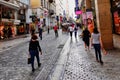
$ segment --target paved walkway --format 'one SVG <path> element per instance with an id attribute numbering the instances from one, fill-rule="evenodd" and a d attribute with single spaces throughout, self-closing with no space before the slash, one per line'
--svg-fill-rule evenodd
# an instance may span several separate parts
<path id="1" fill-rule="evenodd" d="M 71 39 L 71 43 L 70 52 L 68 54 L 68 58 L 66 64 L 63 76 L 64 77 L 60 80 L 120 80 L 120 50 L 115 49 L 113 50 L 109 50 L 107 55 L 103 55 L 104 66 L 100 65 L 100 63 L 96 62 L 95 54 L 94 53 L 94 49 L 93 49 L 90 51 L 85 51 L 84 46 L 83 48 L 83 43 L 81 39 L 76 39 L 78 40 L 73 39 L 72 41 Z"/>
<path id="2" fill-rule="evenodd" d="M 62 35 L 60 32 L 60 36 L 57 38 L 54 37 L 54 33 L 51 32 L 49 35 L 45 33 L 42 42 L 40 39 L 40 44 L 43 50 L 43 54 L 44 53 L 41 57 L 41 61 L 42 65 L 40 69 L 36 69 L 38 70 L 33 74 L 30 74 L 31 70 L 31 69 L 30 65 L 27 65 L 26 62 L 27 55 L 25 53 L 28 51 L 25 49 L 28 49 L 28 42 L 30 38 L 31 37 L 17 39 L 9 41 L 4 42 L 0 42 L 0 45 L 4 45 L 2 46 L 0 46 L 0 80 L 43 80 L 49 80 L 51 76 L 53 76 L 55 77 L 50 79 L 52 80 L 56 80 L 56 76 L 57 77 L 57 80 L 116 80 L 120 80 L 120 50 L 117 49 L 111 50 L 108 51 L 109 54 L 103 56 L 104 66 L 100 65 L 100 63 L 96 62 L 94 51 L 94 49 L 93 49 L 90 51 L 85 51 L 83 44 L 83 41 L 79 38 L 75 39 L 73 36 L 73 38 L 69 43 L 70 51 L 66 54 L 67 53 L 63 53 L 68 47 L 64 48 L 63 50 L 62 49 L 67 39 L 68 39 L 68 35 Z M 55 76 L 54 74 L 59 74 L 55 72 L 61 72 L 56 70 L 61 70 L 62 74 Z M 61 67 L 56 68 L 55 65 L 59 66 Z M 62 64 L 56 63 L 56 61 L 61 63 L 62 62 Z M 58 59 L 62 59 L 62 60 L 57 60 Z M 62 57 L 62 58 L 58 58 L 58 57 Z M 65 64 L 64 61 L 61 61 L 64 60 L 65 60 Z M 62 53 L 61 51 L 62 50 L 63 51 Z M 65 58 L 63 58 L 64 55 Z M 60 55 L 63 54 L 62 56 Z"/>
<path id="3" fill-rule="evenodd" d="M 5 40 L 6 41 L 1 40 L 0 43 L 0 52 L 2 52 L 8 50 L 13 47 L 17 46 L 17 45 L 26 41 L 29 41 L 30 39 L 30 34 L 26 34 L 26 35 L 17 36 L 17 37 Z"/>
<path id="4" fill-rule="evenodd" d="M 40 68 L 37 67 L 37 63 L 35 60 L 35 69 L 36 69 L 34 73 L 31 73 L 31 65 L 28 65 L 27 62 L 28 54 L 27 56 L 28 52 L 28 48 L 30 37 L 16 39 L 8 41 L 2 42 L 1 43 L 2 46 L 0 46 L 1 47 L 0 50 L 1 48 L 0 57 L 0 80 L 35 80 L 40 73 L 39 79 L 40 78 L 39 80 L 46 80 L 54 65 L 59 56 L 59 54 L 61 51 L 68 38 L 68 35 L 66 34 L 62 34 L 60 29 L 59 31 L 59 37 L 57 38 L 55 37 L 53 29 L 52 31 L 51 29 L 50 34 L 44 33 L 43 34 L 43 40 L 39 40 L 43 53 L 43 55 L 40 55 L 40 59 L 42 64 Z"/>

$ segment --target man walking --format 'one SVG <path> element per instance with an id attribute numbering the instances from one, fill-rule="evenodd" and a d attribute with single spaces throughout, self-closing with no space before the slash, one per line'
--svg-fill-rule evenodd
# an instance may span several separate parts
<path id="1" fill-rule="evenodd" d="M 42 31 L 43 33 L 42 25 L 43 27 L 42 23 L 39 25 L 38 31 L 39 29 L 39 36 L 42 41 Z"/>
<path id="2" fill-rule="evenodd" d="M 71 24 L 69 27 L 70 36 L 72 39 L 73 28 Z"/>

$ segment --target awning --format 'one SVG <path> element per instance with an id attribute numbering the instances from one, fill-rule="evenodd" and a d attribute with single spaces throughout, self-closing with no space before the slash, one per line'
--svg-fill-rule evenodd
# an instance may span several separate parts
<path id="1" fill-rule="evenodd" d="M 18 5 L 8 2 L 1 0 L 0 0 L 0 4 L 11 8 L 17 10 L 21 9 L 20 8 Z"/>

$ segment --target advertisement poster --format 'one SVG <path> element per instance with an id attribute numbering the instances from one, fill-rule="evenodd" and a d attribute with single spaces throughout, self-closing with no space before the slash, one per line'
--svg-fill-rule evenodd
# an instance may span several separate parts
<path id="1" fill-rule="evenodd" d="M 87 18 L 86 13 L 82 13 L 82 21 L 84 25 L 87 25 Z"/>
<path id="2" fill-rule="evenodd" d="M 114 11 L 114 19 L 115 29 L 115 33 L 120 34 L 120 18 L 117 10 L 115 13 Z"/>
<path id="3" fill-rule="evenodd" d="M 91 12 L 86 12 L 87 18 L 88 20 L 88 18 L 93 19 L 93 13 Z"/>

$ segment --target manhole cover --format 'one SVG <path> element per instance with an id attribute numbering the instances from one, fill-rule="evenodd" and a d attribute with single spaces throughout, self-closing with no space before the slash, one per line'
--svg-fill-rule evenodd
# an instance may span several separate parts
<path id="1" fill-rule="evenodd" d="M 59 48 L 63 48 L 64 46 L 64 44 L 62 44 L 57 47 Z"/>
<path id="2" fill-rule="evenodd" d="M 6 47 L 1 48 L 4 49 L 2 50 L 9 48 L 13 46 L 8 46 Z"/>

